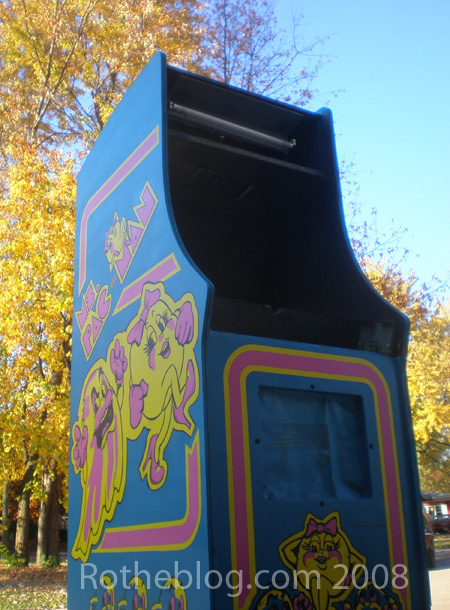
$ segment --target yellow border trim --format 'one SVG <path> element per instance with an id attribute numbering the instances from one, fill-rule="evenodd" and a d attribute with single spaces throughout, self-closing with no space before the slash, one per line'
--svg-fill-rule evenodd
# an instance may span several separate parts
<path id="1" fill-rule="evenodd" d="M 373 383 L 367 378 L 349 375 L 308 371 L 259 365 L 248 365 L 240 372 L 240 389 L 243 429 L 244 451 L 244 467 L 246 487 L 246 500 L 248 531 L 249 566 L 252 577 L 251 587 L 244 606 L 240 606 L 238 597 L 234 597 L 234 609 L 245 610 L 249 607 L 249 595 L 256 596 L 255 573 L 256 575 L 252 490 L 251 485 L 251 471 L 248 426 L 247 397 L 247 378 L 253 372 L 257 372 L 342 381 L 365 384 L 370 388 L 373 394 L 376 417 L 380 456 L 380 466 L 383 483 L 384 502 L 386 514 L 390 562 L 392 567 L 395 566 L 388 487 L 386 476 L 386 463 L 383 444 L 383 434 L 380 418 L 378 393 Z M 230 369 L 240 355 L 253 351 L 314 359 L 362 365 L 372 370 L 380 380 L 385 390 L 389 416 L 390 434 L 393 446 L 394 464 L 400 522 L 400 531 L 404 564 L 408 570 L 406 540 L 403 507 L 394 424 L 390 391 L 383 374 L 374 364 L 367 360 L 359 358 L 264 346 L 253 344 L 236 349 L 227 360 L 224 371 L 224 388 L 229 496 L 232 569 L 238 569 L 237 561 L 236 526 L 234 519 L 235 514 L 232 437 L 230 414 L 231 405 L 230 400 L 229 381 Z M 411 592 L 409 584 L 406 589 L 407 605 L 404 610 L 411 608 Z M 402 591 L 395 591 L 405 602 Z"/>
<path id="2" fill-rule="evenodd" d="M 197 534 L 201 518 L 202 508 L 200 453 L 200 447 L 199 432 L 197 431 L 192 447 L 185 446 L 186 499 L 186 510 L 184 516 L 178 520 L 144 524 L 140 525 L 111 528 L 107 528 L 104 533 L 103 538 L 98 548 L 93 550 L 94 553 L 99 552 L 105 553 L 128 552 L 181 550 L 190 546 L 195 538 Z M 189 469 L 189 458 L 197 451 L 197 456 L 196 471 L 198 479 L 198 491 L 197 495 L 198 507 L 196 522 L 194 529 L 188 539 L 180 543 L 172 544 L 159 544 L 144 546 L 137 546 L 110 548 L 101 548 L 105 538 L 109 533 L 139 531 L 143 532 L 161 529 L 162 530 L 183 527 L 188 522 L 192 507 L 189 492 L 189 484 L 190 480 Z"/>

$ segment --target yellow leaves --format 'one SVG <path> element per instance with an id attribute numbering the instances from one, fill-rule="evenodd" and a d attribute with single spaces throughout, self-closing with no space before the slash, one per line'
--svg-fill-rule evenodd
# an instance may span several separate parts
<path id="1" fill-rule="evenodd" d="M 420 330 L 430 313 L 430 306 L 432 307 L 427 286 L 417 286 L 418 281 L 413 272 L 410 272 L 409 276 L 405 277 L 399 267 L 392 264 L 377 263 L 367 257 L 360 263 L 367 277 L 378 292 L 395 307 L 408 316 L 410 320 L 412 331 Z"/>
<path id="2" fill-rule="evenodd" d="M 70 338 L 70 319 L 72 307 L 74 214 L 75 210 L 75 179 L 72 160 L 55 151 L 44 155 L 33 146 L 24 144 L 15 151 L 15 161 L 8 166 L 8 192 L 3 199 L 0 214 L 0 234 L 2 238 L 2 255 L 0 259 L 0 279 L 2 286 L 2 298 L 0 302 L 0 330 L 5 366 L 2 370 L 1 395 L 2 414 L 0 427 L 4 432 L 0 451 L 8 454 L 10 467 L 16 462 L 15 470 L 19 477 L 23 447 L 39 455 L 42 461 L 56 455 L 63 463 L 68 450 L 69 379 L 67 345 Z M 52 382 L 54 371 L 61 371 L 57 386 Z"/>
<path id="3" fill-rule="evenodd" d="M 8 470 L 20 477 L 24 462 L 24 451 L 44 461 L 52 456 L 63 470 L 67 470 L 72 298 L 77 166 L 89 145 L 94 140 L 129 85 L 156 50 L 165 50 L 171 63 L 187 67 L 199 49 L 201 32 L 199 10 L 201 3 L 196 0 L 154 2 L 150 0 L 70 0 L 52 2 L 38 0 L 12 0 L 0 3 L 0 277 L 2 293 L 0 301 L 0 477 Z"/>
<path id="4" fill-rule="evenodd" d="M 67 146 L 69 141 L 81 143 L 88 137 L 92 140 L 104 124 L 126 89 L 142 68 L 157 50 L 164 50 L 173 64 L 184 65 L 197 51 L 200 45 L 198 8 L 202 4 L 195 0 L 186 0 L 182 3 L 156 2 L 149 0 L 70 0 L 52 3 L 35 0 L 12 0 L 8 3 L 0 2 L 0 38 L 2 42 L 0 57 L 2 80 L 6 85 L 3 103 L 5 116 L 9 123 L 14 123 L 16 130 L 7 130 L 7 140 L 15 145 L 20 138 L 27 137 L 48 148 L 58 143 Z"/>
<path id="5" fill-rule="evenodd" d="M 434 485 L 441 479 L 435 474 L 449 462 L 445 455 L 450 448 L 450 305 L 441 303 L 435 294 L 425 286 L 418 286 L 413 272 L 405 279 L 400 269 L 393 266 L 383 266 L 366 259 L 363 263 L 364 270 L 374 286 L 387 300 L 410 318 L 411 327 L 407 366 L 408 384 L 414 430 L 421 469 L 422 481 L 432 480 Z M 434 473 L 430 480 L 430 472 Z"/>
<path id="6" fill-rule="evenodd" d="M 413 408 L 416 436 L 422 442 L 427 442 L 436 430 L 441 431 L 443 427 L 448 426 L 450 422 L 450 320 L 449 310 L 439 303 L 426 324 L 415 332 L 412 337 L 408 366 L 408 374 L 410 395 Z"/>

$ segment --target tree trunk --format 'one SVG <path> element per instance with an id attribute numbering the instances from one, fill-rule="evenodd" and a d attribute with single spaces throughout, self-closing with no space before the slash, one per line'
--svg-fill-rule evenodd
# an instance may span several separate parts
<path id="1" fill-rule="evenodd" d="M 46 557 L 53 556 L 59 559 L 59 508 L 56 466 L 52 465 L 49 469 L 44 472 L 43 482 L 44 494 L 44 498 L 41 503 L 39 512 L 38 531 L 37 554 L 37 564 L 41 566 Z"/>
<path id="2" fill-rule="evenodd" d="M 3 488 L 2 515 L 2 535 L 1 540 L 2 544 L 8 547 L 9 543 L 9 483 L 6 483 Z"/>
<path id="3" fill-rule="evenodd" d="M 22 480 L 18 509 L 16 534 L 15 541 L 15 551 L 18 556 L 25 559 L 27 566 L 29 559 L 29 540 L 30 504 L 31 489 L 30 484 L 32 480 L 34 472 L 35 464 L 34 460 L 28 460 L 26 466 L 25 473 Z"/>

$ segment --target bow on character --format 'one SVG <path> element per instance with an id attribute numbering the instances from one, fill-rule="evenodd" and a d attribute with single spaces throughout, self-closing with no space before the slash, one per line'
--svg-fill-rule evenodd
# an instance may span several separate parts
<path id="1" fill-rule="evenodd" d="M 160 298 L 160 292 L 158 288 L 154 292 L 147 291 L 144 300 L 144 308 L 139 320 L 133 327 L 129 332 L 127 338 L 129 344 L 137 343 L 139 346 L 142 340 L 144 326 L 150 309 Z"/>
<path id="2" fill-rule="evenodd" d="M 334 537 L 337 533 L 337 523 L 336 518 L 331 518 L 328 522 L 324 523 L 318 523 L 313 519 L 311 518 L 308 524 L 305 536 L 308 538 L 309 537 L 316 532 L 319 533 L 323 532 L 328 533 Z"/>

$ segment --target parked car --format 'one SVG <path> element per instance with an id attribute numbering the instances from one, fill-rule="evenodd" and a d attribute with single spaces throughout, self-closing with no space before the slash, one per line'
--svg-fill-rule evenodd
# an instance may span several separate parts
<path id="1" fill-rule="evenodd" d="M 448 515 L 438 515 L 434 517 L 433 522 L 433 528 L 436 533 L 438 532 L 441 533 L 450 532 L 450 516 Z"/>
<path id="2" fill-rule="evenodd" d="M 436 556 L 434 542 L 434 532 L 431 519 L 428 515 L 424 514 L 424 524 L 426 544 L 427 562 L 428 568 L 436 568 Z"/>

